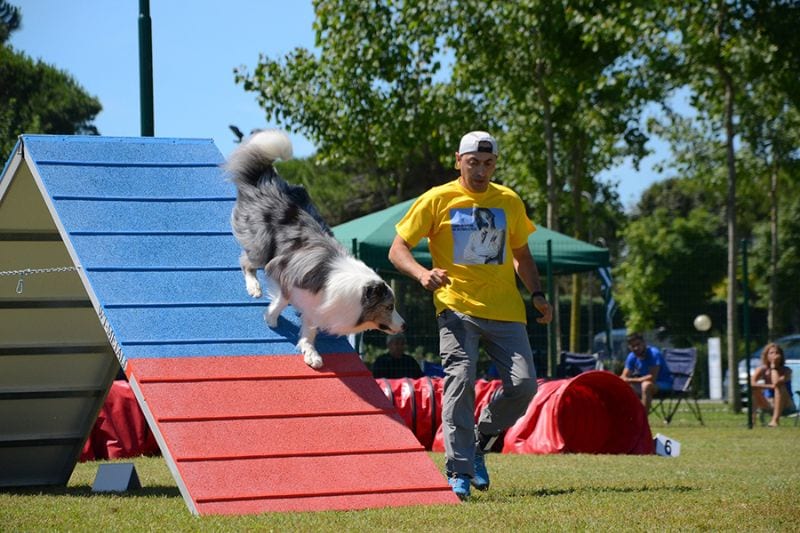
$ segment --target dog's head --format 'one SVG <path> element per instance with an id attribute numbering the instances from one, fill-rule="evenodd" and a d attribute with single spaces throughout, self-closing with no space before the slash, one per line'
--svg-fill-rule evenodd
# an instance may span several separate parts
<path id="1" fill-rule="evenodd" d="M 363 287 L 361 302 L 362 312 L 355 327 L 360 331 L 371 329 L 377 329 L 389 334 L 397 334 L 407 329 L 404 321 L 395 308 L 395 298 L 393 292 L 389 286 L 382 281 L 371 281 Z"/>

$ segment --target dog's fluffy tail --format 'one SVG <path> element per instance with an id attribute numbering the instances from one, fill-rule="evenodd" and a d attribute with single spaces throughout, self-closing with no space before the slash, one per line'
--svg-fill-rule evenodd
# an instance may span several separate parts
<path id="1" fill-rule="evenodd" d="M 285 132 L 278 130 L 263 130 L 256 133 L 242 143 L 230 156 L 225 166 L 230 175 L 230 179 L 236 183 L 255 185 L 276 160 L 287 160 L 292 158 L 292 147 L 290 139 Z"/>

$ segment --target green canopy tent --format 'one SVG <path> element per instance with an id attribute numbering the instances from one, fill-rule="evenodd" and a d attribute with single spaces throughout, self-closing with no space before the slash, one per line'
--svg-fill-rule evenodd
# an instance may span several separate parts
<path id="1" fill-rule="evenodd" d="M 395 226 L 407 211 L 415 199 L 411 199 L 390 207 L 341 224 L 333 228 L 334 236 L 344 245 L 352 248 L 354 254 L 370 266 L 380 270 L 397 272 L 388 259 L 388 252 L 395 235 Z M 601 248 L 543 227 L 538 226 L 536 231 L 529 237 L 528 244 L 534 258 L 543 274 L 547 271 L 547 242 L 551 241 L 552 259 L 549 270 L 553 275 L 586 272 L 609 266 L 609 253 L 607 249 Z M 427 267 L 433 266 L 426 242 L 422 241 L 412 251 L 416 260 Z"/>

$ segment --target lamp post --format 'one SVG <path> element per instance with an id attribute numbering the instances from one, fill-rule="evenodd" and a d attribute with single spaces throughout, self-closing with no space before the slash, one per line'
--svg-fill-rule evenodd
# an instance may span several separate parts
<path id="1" fill-rule="evenodd" d="M 139 59 L 140 81 L 140 114 L 141 136 L 146 137 L 154 137 L 154 129 L 153 77 L 152 54 L 152 38 L 149 0 L 140 0 L 138 24 L 139 34 Z"/>
<path id="2" fill-rule="evenodd" d="M 594 330 L 593 303 L 593 271 L 590 270 L 587 274 L 588 310 L 587 321 L 587 337 L 588 351 L 591 352 L 594 350 L 593 344 Z M 589 206 L 588 213 L 590 219 L 593 219 L 594 211 L 594 203 L 592 194 L 587 191 L 582 191 L 582 197 L 587 201 Z M 588 242 L 592 243 L 593 232 L 592 230 L 594 221 L 590 220 L 588 227 Z"/>

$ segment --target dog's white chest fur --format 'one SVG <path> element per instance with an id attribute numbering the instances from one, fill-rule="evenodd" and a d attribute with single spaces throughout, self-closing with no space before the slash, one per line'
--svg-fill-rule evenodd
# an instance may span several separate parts
<path id="1" fill-rule="evenodd" d="M 346 335 L 354 332 L 354 326 L 357 322 L 361 312 L 360 302 L 358 298 L 344 298 L 339 295 L 328 295 L 327 299 L 322 292 L 316 294 L 300 289 L 293 289 L 290 298 L 290 303 L 302 313 L 304 322 L 307 322 L 314 327 L 336 335 Z"/>
<path id="2" fill-rule="evenodd" d="M 303 313 L 304 320 L 315 327 L 336 335 L 345 335 L 358 332 L 357 326 L 363 310 L 362 297 L 365 283 L 371 280 L 379 279 L 376 274 L 362 263 L 350 257 L 343 257 L 336 260 L 322 291 L 315 294 L 299 288 L 293 288 L 289 297 L 290 303 Z"/>

